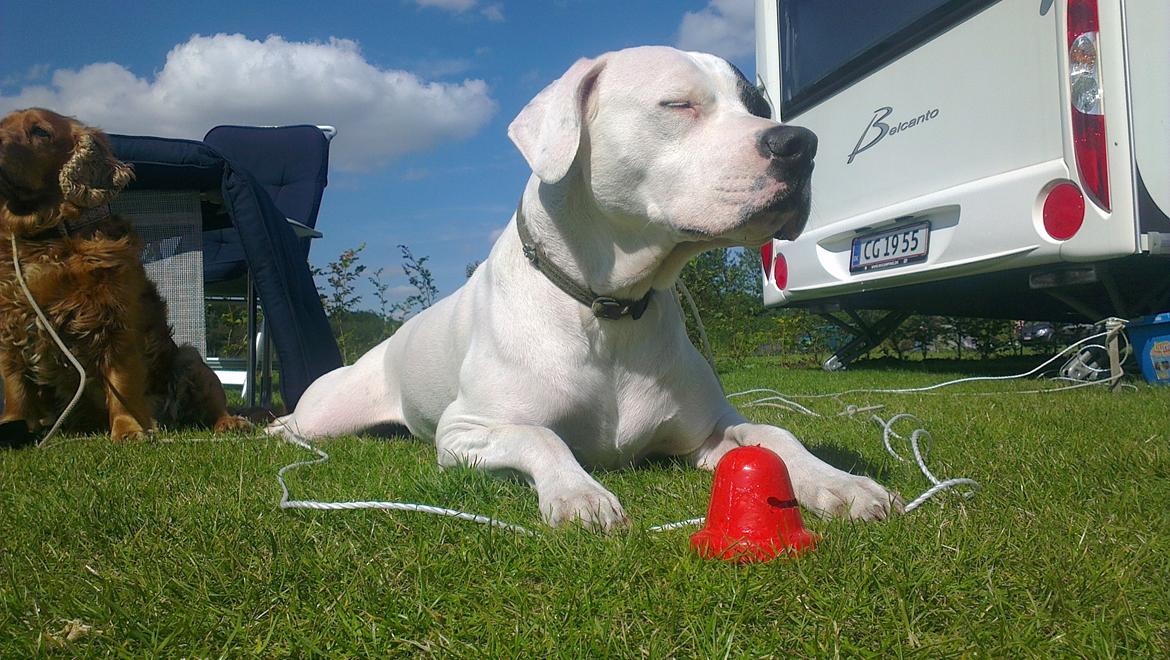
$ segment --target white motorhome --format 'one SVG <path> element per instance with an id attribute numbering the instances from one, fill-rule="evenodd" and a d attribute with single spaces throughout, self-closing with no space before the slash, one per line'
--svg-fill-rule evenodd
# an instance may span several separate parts
<path id="1" fill-rule="evenodd" d="M 778 120 L 810 128 L 819 135 L 811 218 L 797 241 L 774 241 L 762 249 L 765 304 L 804 306 L 825 314 L 866 309 L 892 310 L 883 326 L 851 329 L 876 340 L 910 312 L 996 318 L 1094 321 L 1109 315 L 1132 317 L 1170 308 L 1170 0 L 756 0 L 757 81 Z"/>

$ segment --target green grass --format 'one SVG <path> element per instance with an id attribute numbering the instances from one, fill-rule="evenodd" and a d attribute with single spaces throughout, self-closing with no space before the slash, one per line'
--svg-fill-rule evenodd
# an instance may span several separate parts
<path id="1" fill-rule="evenodd" d="M 967 385 L 952 391 L 1003 391 L 992 397 L 870 394 L 846 397 L 846 403 L 887 405 L 882 414 L 909 411 L 923 419 L 935 439 L 928 462 L 939 477 L 967 476 L 984 484 L 977 497 L 942 496 L 908 515 L 878 525 L 805 520 L 825 537 L 818 549 L 804 558 L 744 567 L 700 560 L 688 548 L 689 529 L 649 535 L 641 527 L 703 514 L 712 477 L 670 462 L 600 476 L 637 523 L 634 532 L 605 536 L 572 529 L 524 537 L 469 523 L 413 513 L 281 511 L 275 470 L 308 455 L 296 447 L 262 438 L 199 442 L 196 434 L 172 436 L 176 441 L 115 446 L 100 439 L 84 439 L 50 448 L 0 452 L 0 655 L 333 656 L 430 654 L 456 657 L 757 656 L 1163 656 L 1170 650 L 1170 390 L 1145 387 L 1115 395 L 1094 388 L 1044 396 L 1011 394 L 1036 383 Z M 327 444 L 333 461 L 289 475 L 294 499 L 401 499 L 450 506 L 540 528 L 534 493 L 524 486 L 469 470 L 439 472 L 431 447 L 415 441 L 345 438 Z M 874 423 L 836 416 L 836 403 L 811 403 L 828 417 L 812 418 L 763 407 L 746 411 L 755 420 L 783 424 L 837 465 L 871 475 L 912 498 L 929 485 L 914 466 L 887 457 Z M 729 392 L 766 385 L 791 394 L 930 384 L 971 370 L 978 362 L 863 365 L 843 374 L 780 368 L 760 358 L 724 374 Z M 93 628 L 73 641 L 60 641 L 74 619 Z"/>

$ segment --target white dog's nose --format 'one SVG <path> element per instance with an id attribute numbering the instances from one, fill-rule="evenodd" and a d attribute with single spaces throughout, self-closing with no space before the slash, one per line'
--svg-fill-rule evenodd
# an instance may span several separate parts
<path id="1" fill-rule="evenodd" d="M 786 168 L 801 168 L 808 165 L 816 154 L 817 146 L 817 137 L 812 131 L 800 127 L 780 125 L 762 132 L 760 140 L 761 150 L 763 154 L 777 161 Z"/>

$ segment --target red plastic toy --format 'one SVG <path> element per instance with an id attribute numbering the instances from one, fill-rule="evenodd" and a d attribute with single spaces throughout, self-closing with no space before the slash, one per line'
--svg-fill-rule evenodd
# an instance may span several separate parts
<path id="1" fill-rule="evenodd" d="M 821 536 L 805 528 L 792 488 L 786 465 L 775 452 L 759 446 L 742 446 L 728 452 L 716 466 L 711 498 L 704 528 L 692 535 L 690 544 L 703 558 L 715 558 L 742 563 L 771 560 L 780 555 L 798 555 L 813 549 Z"/>

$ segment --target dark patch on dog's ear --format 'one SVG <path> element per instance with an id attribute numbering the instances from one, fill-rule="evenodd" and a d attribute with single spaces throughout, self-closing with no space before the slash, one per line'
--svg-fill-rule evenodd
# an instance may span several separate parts
<path id="1" fill-rule="evenodd" d="M 771 119 L 771 108 L 764 96 L 746 77 L 735 65 L 728 61 L 726 62 L 736 76 L 738 95 L 750 114 L 758 117 Z"/>

